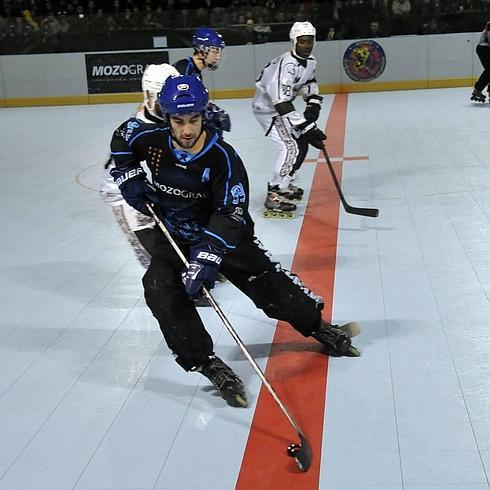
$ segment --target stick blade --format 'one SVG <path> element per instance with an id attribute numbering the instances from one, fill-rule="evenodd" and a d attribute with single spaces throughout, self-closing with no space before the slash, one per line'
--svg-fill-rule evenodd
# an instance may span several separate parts
<path id="1" fill-rule="evenodd" d="M 345 211 L 350 214 L 354 214 L 369 217 L 375 218 L 379 216 L 379 209 L 373 208 L 361 208 L 348 205 L 346 206 L 345 207 Z"/>
<path id="2" fill-rule="evenodd" d="M 299 450 L 295 454 L 295 460 L 298 467 L 301 472 L 305 472 L 309 470 L 312 460 L 312 450 L 310 445 L 306 438 L 301 434 L 299 434 L 301 442 L 301 446 Z"/>

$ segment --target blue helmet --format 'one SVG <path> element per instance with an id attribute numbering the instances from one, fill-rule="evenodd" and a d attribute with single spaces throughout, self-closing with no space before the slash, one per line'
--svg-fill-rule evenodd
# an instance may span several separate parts
<path id="1" fill-rule="evenodd" d="M 218 48 L 225 49 L 225 43 L 221 34 L 214 30 L 210 28 L 203 27 L 196 30 L 193 35 L 192 41 L 192 45 L 198 48 L 203 46 L 209 48 L 213 47 Z"/>
<path id="2" fill-rule="evenodd" d="M 158 96 L 158 100 L 163 113 L 168 115 L 179 114 L 184 114 L 204 112 L 207 107 L 209 99 L 208 91 L 203 84 L 200 78 L 196 76 L 177 76 L 175 77 L 169 77 Z"/>

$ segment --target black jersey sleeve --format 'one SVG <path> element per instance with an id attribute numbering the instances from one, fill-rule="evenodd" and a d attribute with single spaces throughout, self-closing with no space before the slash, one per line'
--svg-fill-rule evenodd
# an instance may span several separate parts
<path id="1" fill-rule="evenodd" d="M 135 148 L 134 142 L 137 136 L 143 133 L 147 124 L 135 118 L 130 118 L 122 124 L 114 131 L 111 142 L 111 157 L 117 168 L 122 169 L 128 169 L 132 167 L 138 167 L 142 158 L 137 154 L 137 148 Z"/>
<path id="2" fill-rule="evenodd" d="M 173 65 L 181 75 L 190 76 L 195 75 L 200 76 L 201 74 L 200 70 L 198 69 L 193 61 L 192 57 L 188 57 L 178 61 Z"/>
<path id="3" fill-rule="evenodd" d="M 249 200 L 249 188 L 247 172 L 241 159 L 233 148 L 221 139 L 215 144 L 219 154 L 216 163 L 211 172 L 213 210 L 208 225 L 204 230 L 205 237 L 215 245 L 230 250 L 234 249 L 241 240 L 250 219 L 248 212 Z"/>

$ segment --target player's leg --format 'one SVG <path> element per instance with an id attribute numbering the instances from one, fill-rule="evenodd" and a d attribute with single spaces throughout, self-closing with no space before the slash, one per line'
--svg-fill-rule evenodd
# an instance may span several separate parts
<path id="1" fill-rule="evenodd" d="M 143 278 L 146 302 L 158 322 L 167 344 L 176 357 L 176 361 L 184 370 L 199 372 L 210 380 L 216 387 L 223 398 L 232 406 L 247 406 L 247 400 L 243 384 L 238 376 L 220 359 L 214 354 L 212 338 L 206 330 L 193 302 L 189 298 L 185 291 L 181 276 L 183 269 L 182 262 L 169 243 L 163 240 L 159 231 L 155 230 L 152 244 L 150 248 L 152 259 L 149 267 Z"/>
<path id="2" fill-rule="evenodd" d="M 481 102 L 485 102 L 485 95 L 483 91 L 488 85 L 490 81 L 490 47 L 486 46 L 478 45 L 476 49 L 477 54 L 483 66 L 484 70 L 475 84 L 474 89 L 471 96 L 471 101 Z"/>
<path id="3" fill-rule="evenodd" d="M 323 308 L 323 300 L 304 285 L 298 276 L 284 269 L 280 265 L 263 246 L 257 238 L 239 245 L 235 250 L 226 255 L 221 266 L 221 270 L 229 280 L 251 298 L 255 305 L 264 311 L 267 316 L 288 322 L 298 331 L 306 337 L 312 336 L 326 346 L 331 354 L 338 355 L 359 355 L 358 351 L 351 348 L 351 330 L 347 325 L 339 328 L 321 319 L 321 312 Z"/>

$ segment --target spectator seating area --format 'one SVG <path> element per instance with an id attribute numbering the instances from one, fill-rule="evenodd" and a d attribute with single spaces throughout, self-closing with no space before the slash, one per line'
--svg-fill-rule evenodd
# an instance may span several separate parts
<path id="1" fill-rule="evenodd" d="M 490 18 L 490 0 L 326 0 L 322 1 L 298 0 L 1 0 L 0 15 L 0 54 L 8 54 L 147 49 L 154 47 L 153 37 L 167 36 L 167 47 L 184 47 L 190 45 L 193 29 L 202 26 L 210 26 L 222 33 L 228 45 L 253 44 L 287 40 L 291 22 L 309 20 L 317 27 L 319 40 L 370 38 L 401 35 L 480 31 Z"/>

